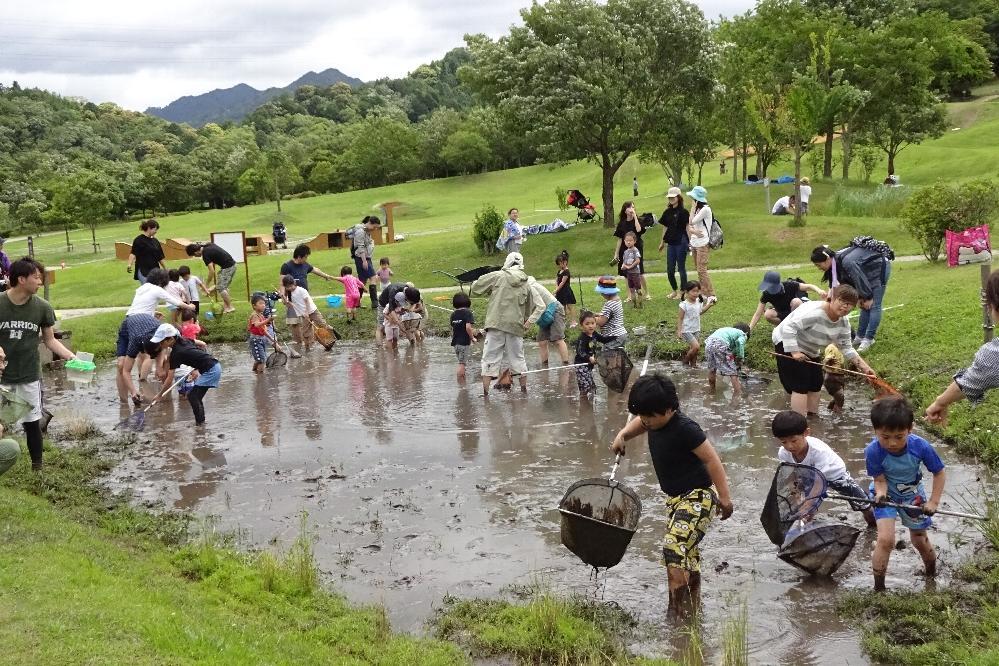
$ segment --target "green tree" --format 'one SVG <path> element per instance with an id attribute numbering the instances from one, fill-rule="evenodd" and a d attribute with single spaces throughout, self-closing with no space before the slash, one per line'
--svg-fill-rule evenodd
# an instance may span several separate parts
<path id="1" fill-rule="evenodd" d="M 61 223 L 67 229 L 72 224 L 81 222 L 91 228 L 93 249 L 96 254 L 100 250 L 96 240 L 96 228 L 102 222 L 106 221 L 112 210 L 124 203 L 124 196 L 119 186 L 104 174 L 86 170 L 80 170 L 61 183 L 55 191 L 50 209 L 46 216 L 53 222 Z"/>
<path id="2" fill-rule="evenodd" d="M 524 25 L 512 27 L 510 34 L 495 41 L 481 35 L 466 37 L 473 62 L 460 71 L 464 80 L 485 99 L 492 102 L 533 140 L 544 158 L 560 161 L 585 157 L 601 168 L 604 217 L 610 222 L 614 219 L 614 177 L 626 160 L 644 145 L 651 132 L 668 128 L 678 116 L 698 112 L 694 103 L 702 91 L 711 89 L 713 51 L 708 26 L 699 8 L 688 2 L 665 3 L 658 0 L 610 0 L 604 5 L 592 0 L 555 0 L 521 10 Z"/>
<path id="3" fill-rule="evenodd" d="M 266 173 L 256 168 L 251 167 L 247 169 L 241 174 L 237 180 L 237 188 L 236 195 L 237 201 L 241 204 L 252 204 L 266 199 L 268 194 L 271 190 L 271 182 Z"/>
<path id="4" fill-rule="evenodd" d="M 269 176 L 277 207 L 277 211 L 281 213 L 281 201 L 283 194 L 290 193 L 302 184 L 301 174 L 295 165 L 286 153 L 278 149 L 270 149 L 265 152 L 260 168 Z"/>
<path id="5" fill-rule="evenodd" d="M 441 152 L 441 156 L 446 165 L 463 174 L 479 171 L 487 164 L 490 158 L 489 146 L 485 139 L 476 132 L 465 129 L 460 129 L 449 136 Z"/>
<path id="6" fill-rule="evenodd" d="M 337 159 L 337 169 L 346 175 L 350 186 L 364 188 L 402 182 L 415 176 L 419 168 L 420 136 L 407 120 L 375 115 L 347 128 L 349 146 Z"/>
<path id="7" fill-rule="evenodd" d="M 921 245 L 925 257 L 933 263 L 939 260 L 944 239 L 947 231 L 959 231 L 988 223 L 999 210 L 999 185 L 988 179 L 979 179 L 958 185 L 940 183 L 919 189 L 907 202 L 902 212 L 902 224 Z"/>
<path id="8" fill-rule="evenodd" d="M 313 166 L 308 178 L 309 188 L 314 191 L 322 193 L 330 192 L 335 190 L 338 184 L 337 174 L 332 164 L 328 161 L 318 161 Z"/>

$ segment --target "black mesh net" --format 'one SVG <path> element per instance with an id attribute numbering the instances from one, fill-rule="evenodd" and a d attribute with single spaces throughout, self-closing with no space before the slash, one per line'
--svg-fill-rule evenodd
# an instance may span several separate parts
<path id="1" fill-rule="evenodd" d="M 597 568 L 610 568 L 620 562 L 637 528 L 641 512 L 641 502 L 633 491 L 615 481 L 596 478 L 580 481 L 570 486 L 559 504 L 561 519 L 561 542 L 585 563 Z"/>
<path id="2" fill-rule="evenodd" d="M 841 565 L 850 554 L 860 534 L 860 530 L 847 524 L 814 520 L 796 525 L 787 533 L 786 539 L 778 554 L 779 558 L 810 574 L 824 576 L 832 575 Z"/>
<path id="3" fill-rule="evenodd" d="M 760 517 L 761 522 L 772 543 L 779 546 L 783 545 L 788 532 L 796 521 L 813 516 L 818 510 L 826 491 L 827 481 L 818 469 L 810 466 L 788 463 L 781 463 L 776 472 Z"/>
<path id="4" fill-rule="evenodd" d="M 602 350 L 597 356 L 597 363 L 600 376 L 608 389 L 618 392 L 623 392 L 630 378 L 633 368 L 633 364 L 626 352 L 622 349 Z"/>

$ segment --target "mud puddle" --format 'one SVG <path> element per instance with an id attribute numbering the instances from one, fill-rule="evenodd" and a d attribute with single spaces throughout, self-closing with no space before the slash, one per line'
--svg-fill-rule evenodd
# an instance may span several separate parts
<path id="1" fill-rule="evenodd" d="M 303 511 L 315 536 L 318 562 L 337 588 L 355 601 L 384 603 L 396 629 L 419 632 L 443 596 L 497 596 L 510 586 L 539 585 L 560 593 L 575 592 L 622 606 L 640 619 L 644 628 L 632 649 L 649 655 L 670 655 L 677 640 L 666 620 L 665 570 L 659 565 L 663 500 L 644 444 L 633 445 L 617 477 L 640 495 L 644 509 L 639 529 L 622 563 L 598 577 L 560 545 L 557 503 L 571 482 L 609 474 L 612 459 L 607 446 L 627 418 L 624 398 L 601 389 L 594 406 L 579 403 L 571 370 L 532 374 L 528 395 L 495 393 L 485 402 L 475 381 L 459 388 L 454 381 L 454 356 L 445 341 L 431 340 L 423 348 L 388 354 L 369 344 L 345 345 L 332 354 L 317 353 L 259 378 L 253 376 L 243 347 L 215 349 L 225 368 L 221 386 L 206 397 L 208 428 L 195 433 L 188 404 L 175 398 L 151 409 L 138 443 L 110 476 L 111 486 L 132 488 L 139 500 L 161 500 L 174 507 L 221 517 L 222 526 L 241 529 L 253 546 L 290 542 L 297 535 Z M 715 521 L 703 544 L 704 635 L 711 650 L 726 619 L 748 604 L 751 662 L 766 664 L 866 664 L 857 633 L 838 618 L 834 606 L 838 590 L 869 587 L 873 532 L 864 532 L 853 553 L 832 581 L 812 580 L 778 559 L 757 520 L 776 465 L 776 445 L 769 432 L 769 417 L 787 404 L 778 383 L 751 388 L 740 401 L 726 394 L 706 395 L 706 373 L 660 362 L 651 367 L 677 380 L 683 409 L 706 429 L 725 463 L 737 512 L 726 522 Z M 871 437 L 865 397 L 852 393 L 846 414 L 814 423 L 813 432 L 842 454 L 855 478 L 864 479 L 863 447 Z M 117 404 L 112 373 L 106 372 L 87 388 L 57 387 L 46 396 L 58 420 L 76 412 L 89 415 L 107 430 L 127 414 Z M 930 536 L 941 557 L 943 583 L 962 555 L 971 552 L 977 532 L 957 519 L 941 517 Z M 955 497 L 975 497 L 985 473 L 938 445 L 949 471 L 943 507 L 958 508 Z M 891 589 L 923 589 L 918 555 L 908 547 L 893 553 L 888 584 Z M 862 528 L 862 517 L 829 500 L 824 510 Z M 538 365 L 533 348 L 528 363 Z"/>

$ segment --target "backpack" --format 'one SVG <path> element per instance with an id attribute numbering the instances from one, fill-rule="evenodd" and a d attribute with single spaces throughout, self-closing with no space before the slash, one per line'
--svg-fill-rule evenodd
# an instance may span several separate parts
<path id="1" fill-rule="evenodd" d="M 895 259 L 895 254 L 892 248 L 886 242 L 875 239 L 868 235 L 855 237 L 851 242 L 849 246 L 871 250 L 877 252 L 883 256 L 885 260 L 892 261 Z"/>
<path id="2" fill-rule="evenodd" d="M 547 305 L 544 311 L 537 320 L 537 324 L 539 328 L 545 328 L 551 326 L 554 321 L 554 317 L 558 307 L 558 301 L 553 301 Z"/>
<path id="3" fill-rule="evenodd" d="M 724 235 L 720 224 L 717 218 L 713 217 L 709 230 L 708 241 L 708 247 L 714 250 L 720 249 L 724 243 Z"/>

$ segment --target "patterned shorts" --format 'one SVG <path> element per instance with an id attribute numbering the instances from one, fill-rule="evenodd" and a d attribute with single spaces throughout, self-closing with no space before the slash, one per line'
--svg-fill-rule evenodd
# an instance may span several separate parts
<path id="1" fill-rule="evenodd" d="M 697 488 L 682 496 L 668 497 L 666 501 L 667 509 L 667 523 L 663 546 L 664 563 L 668 566 L 673 566 L 693 572 L 700 572 L 700 554 L 698 546 L 703 538 L 712 519 L 717 502 L 717 497 L 711 489 Z"/>
<path id="2" fill-rule="evenodd" d="M 254 362 L 262 363 L 266 362 L 267 354 L 266 350 L 267 348 L 268 338 L 265 336 L 253 335 L 252 333 L 249 337 L 249 349 Z"/>
<path id="3" fill-rule="evenodd" d="M 576 370 L 576 374 L 577 382 L 581 396 L 590 395 L 595 394 L 596 386 L 593 376 L 592 368 L 588 367 L 578 367 Z"/>
<path id="4" fill-rule="evenodd" d="M 238 266 L 234 264 L 234 265 L 228 268 L 220 269 L 217 279 L 217 291 L 222 292 L 227 291 L 232 282 Z"/>
<path id="5" fill-rule="evenodd" d="M 709 338 L 706 343 L 705 348 L 705 354 L 708 369 L 713 370 L 723 376 L 737 376 L 739 372 L 735 357 L 728 345 L 725 341 L 717 338 Z"/>

